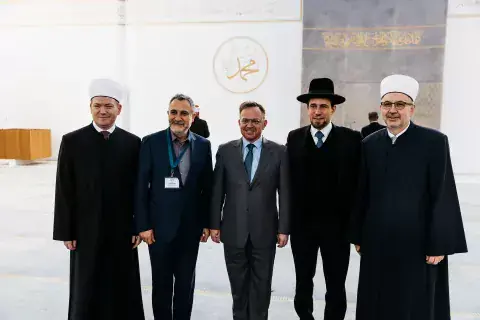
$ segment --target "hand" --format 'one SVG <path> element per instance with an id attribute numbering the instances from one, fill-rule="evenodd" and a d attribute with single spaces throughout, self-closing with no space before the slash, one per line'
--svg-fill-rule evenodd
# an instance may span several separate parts
<path id="1" fill-rule="evenodd" d="M 444 256 L 426 256 L 426 260 L 427 264 L 436 265 L 441 262 L 444 258 Z"/>
<path id="2" fill-rule="evenodd" d="M 286 246 L 287 245 L 289 236 L 284 234 L 279 234 L 277 237 L 278 248 L 282 248 Z"/>
<path id="3" fill-rule="evenodd" d="M 77 241 L 75 240 L 71 241 L 64 241 L 64 244 L 67 249 L 72 251 L 77 249 L 76 248 Z"/>
<path id="4" fill-rule="evenodd" d="M 360 247 L 360 245 L 355 245 L 355 248 L 358 254 L 361 254 Z"/>
<path id="5" fill-rule="evenodd" d="M 216 243 L 220 243 L 221 242 L 220 239 L 220 230 L 210 230 L 210 234 L 212 241 Z"/>
<path id="6" fill-rule="evenodd" d="M 139 234 L 140 238 L 149 245 L 153 244 L 155 241 L 154 234 L 152 229 L 149 230 L 145 231 L 144 231 Z"/>
<path id="7" fill-rule="evenodd" d="M 140 243 L 141 243 L 142 239 L 138 235 L 136 236 L 132 236 L 132 242 L 133 246 L 132 250 L 133 249 L 137 248 Z"/>
<path id="8" fill-rule="evenodd" d="M 208 239 L 210 235 L 210 230 L 206 228 L 204 228 L 203 231 L 203 233 L 200 239 L 201 242 L 207 242 Z"/>

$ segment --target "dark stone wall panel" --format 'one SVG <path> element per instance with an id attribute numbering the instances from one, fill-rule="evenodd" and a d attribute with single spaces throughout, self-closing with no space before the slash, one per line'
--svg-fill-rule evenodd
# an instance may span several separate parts
<path id="1" fill-rule="evenodd" d="M 358 129 L 368 123 L 367 115 L 369 111 L 378 110 L 379 98 L 379 84 L 384 77 L 396 73 L 407 74 L 417 79 L 420 83 L 420 92 L 416 102 L 417 107 L 415 119 L 418 123 L 435 128 L 439 128 L 442 90 L 447 0 L 304 0 L 303 68 L 302 79 L 303 92 L 307 91 L 311 79 L 319 77 L 328 77 L 334 80 L 337 92 L 345 96 L 347 100 L 345 104 L 339 106 L 334 118 L 335 123 Z M 302 106 L 302 116 L 301 125 L 309 124 L 305 106 Z"/>
<path id="2" fill-rule="evenodd" d="M 444 24 L 447 10 L 447 0 L 303 0 L 304 10 L 303 19 L 305 28 L 315 27 L 324 28 L 366 27 L 387 26 L 420 25 Z"/>

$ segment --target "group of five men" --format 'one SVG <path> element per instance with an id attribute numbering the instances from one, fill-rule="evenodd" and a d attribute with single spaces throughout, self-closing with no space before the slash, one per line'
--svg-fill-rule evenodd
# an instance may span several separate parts
<path id="1" fill-rule="evenodd" d="M 361 262 L 356 315 L 356 320 L 449 320 L 448 264 L 446 256 L 467 251 L 465 237 L 446 136 L 439 132 L 416 125 L 411 121 L 419 88 L 418 81 L 403 75 L 392 75 L 382 80 L 380 109 L 387 127 L 363 138 L 359 132 L 333 124 L 331 120 L 337 106 L 346 100 L 335 92 L 333 82 L 327 78 L 313 79 L 308 92 L 296 98 L 306 104 L 311 124 L 289 132 L 286 145 L 267 140 L 262 133 L 267 123 L 265 107 L 249 100 L 240 105 L 238 122 L 242 137 L 218 147 L 214 169 L 210 141 L 191 131 L 195 108 L 192 98 L 182 94 L 175 95 L 169 102 L 167 129 L 140 138 L 114 125 L 121 110 L 122 87 L 111 80 L 101 79 L 93 81 L 90 89 L 92 121 L 90 125 L 63 136 L 58 157 L 54 221 L 54 239 L 62 241 L 71 252 L 69 320 L 115 319 L 144 320 L 137 248 L 142 240 L 148 245 L 152 271 L 152 305 L 155 319 L 191 319 L 195 282 L 195 271 L 200 242 L 212 241 L 222 244 L 233 300 L 233 319 L 258 320 L 268 319 L 276 246 L 285 248 L 290 238 L 296 274 L 295 310 L 301 320 L 313 320 L 313 283 L 320 249 L 326 286 L 324 320 L 344 320 L 347 308 L 345 283 L 349 265 L 351 243 L 361 256 Z"/>

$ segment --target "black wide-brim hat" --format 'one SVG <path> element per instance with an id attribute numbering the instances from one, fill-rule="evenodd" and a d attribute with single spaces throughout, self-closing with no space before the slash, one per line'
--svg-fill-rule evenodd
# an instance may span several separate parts
<path id="1" fill-rule="evenodd" d="M 341 104 L 347 100 L 342 96 L 338 95 L 334 93 L 334 85 L 332 80 L 328 78 L 317 78 L 310 81 L 309 92 L 298 96 L 297 99 L 300 102 L 308 104 L 310 99 L 315 98 L 325 98 L 330 100 L 332 105 Z"/>

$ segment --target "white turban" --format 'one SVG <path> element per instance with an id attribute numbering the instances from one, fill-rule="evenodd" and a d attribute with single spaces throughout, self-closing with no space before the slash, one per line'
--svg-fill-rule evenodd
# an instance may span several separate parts
<path id="1" fill-rule="evenodd" d="M 89 89 L 89 93 L 90 99 L 98 96 L 109 97 L 114 99 L 121 103 L 123 96 L 123 90 L 122 86 L 118 83 L 112 80 L 108 79 L 94 79 L 91 83 Z"/>
<path id="2" fill-rule="evenodd" d="M 380 85 L 381 98 L 389 93 L 401 93 L 405 94 L 410 97 L 414 102 L 419 92 L 419 84 L 414 78 L 404 75 L 394 74 L 396 75 L 391 75 L 383 79 Z"/>

